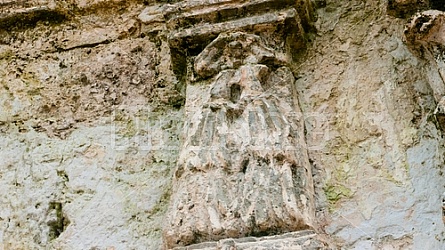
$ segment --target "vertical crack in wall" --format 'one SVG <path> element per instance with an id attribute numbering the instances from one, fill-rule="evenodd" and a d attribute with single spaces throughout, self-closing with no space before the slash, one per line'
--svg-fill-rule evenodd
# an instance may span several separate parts
<path id="1" fill-rule="evenodd" d="M 59 237 L 63 231 L 67 228 L 70 222 L 66 217 L 63 212 L 63 204 L 60 202 L 51 202 L 49 205 L 48 212 L 49 220 L 47 223 L 49 227 L 49 231 L 48 236 L 50 240 L 53 240 Z"/>

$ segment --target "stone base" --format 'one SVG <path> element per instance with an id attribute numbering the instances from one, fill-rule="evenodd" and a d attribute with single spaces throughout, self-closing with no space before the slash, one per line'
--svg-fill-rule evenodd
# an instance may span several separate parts
<path id="1" fill-rule="evenodd" d="M 225 239 L 215 242 L 208 242 L 182 247 L 176 247 L 172 250 L 244 250 L 257 250 L 262 249 L 267 250 L 271 249 L 282 250 L 297 250 L 328 249 L 332 249 L 322 240 L 319 237 L 314 231 L 308 230 L 303 231 L 293 232 L 280 235 L 259 237 L 248 237 L 236 239 Z"/>

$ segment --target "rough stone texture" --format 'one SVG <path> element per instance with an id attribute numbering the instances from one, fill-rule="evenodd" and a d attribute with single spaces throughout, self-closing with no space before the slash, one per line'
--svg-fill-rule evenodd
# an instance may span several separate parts
<path id="1" fill-rule="evenodd" d="M 443 172 L 443 139 L 432 115 L 436 106 L 431 80 L 441 81 L 439 72 L 428 71 L 432 62 L 418 57 L 403 42 L 404 27 L 407 21 L 386 15 L 386 1 L 351 1 L 345 2 L 327 1 L 327 7 L 318 10 L 319 16 L 316 26 L 319 34 L 325 34 L 315 40 L 306 62 L 297 66 L 300 74 L 296 84 L 301 96 L 301 107 L 304 113 L 315 113 L 325 117 L 323 124 L 307 121 L 308 145 L 317 145 L 329 134 L 322 150 L 309 152 L 314 165 L 316 193 L 326 195 L 318 200 L 318 217 L 323 218 L 322 214 L 329 214 L 320 223 L 330 235 L 337 236 L 338 244 L 346 249 L 444 249 L 442 214 Z"/>
<path id="2" fill-rule="evenodd" d="M 135 18 L 145 6 L 127 4 L 116 9 L 113 5 L 107 9 L 109 13 L 101 13 L 103 7 L 90 8 L 88 13 L 80 14 L 69 20 L 54 23 L 38 18 L 34 28 L 1 30 L 0 59 L 0 185 L 0 249 L 159 249 L 161 242 L 161 228 L 170 194 L 170 180 L 178 157 L 179 137 L 182 126 L 181 96 L 174 89 L 168 45 L 157 38 L 143 37 L 147 34 L 139 30 L 139 21 Z"/>
<path id="3" fill-rule="evenodd" d="M 187 58 L 191 56 L 196 56 L 208 44 L 222 32 L 230 32 L 243 31 L 253 33 L 262 33 L 262 36 L 269 36 L 269 41 L 275 41 L 274 48 L 278 48 L 283 47 L 279 43 L 285 42 L 289 50 L 294 50 L 295 53 L 289 51 L 289 54 L 294 54 L 305 46 L 305 31 L 310 31 L 313 27 L 313 13 L 311 1 L 306 0 L 297 2 L 286 0 L 262 0 L 250 1 L 228 0 L 220 0 L 218 1 L 182 1 L 175 5 L 164 8 L 163 11 L 167 23 L 166 28 L 171 31 L 168 38 L 171 51 L 173 69 L 180 80 L 185 81 Z"/>
<path id="4" fill-rule="evenodd" d="M 417 12 L 430 9 L 435 10 L 445 10 L 445 3 L 441 0 L 388 0 L 387 13 L 393 16 L 402 18 L 406 18 L 412 15 Z"/>
<path id="5" fill-rule="evenodd" d="M 57 136 L 63 138 L 78 124 L 92 122 L 101 116 L 111 115 L 117 105 L 143 105 L 152 101 L 169 106 L 181 106 L 182 98 L 174 89 L 174 85 L 170 84 L 174 78 L 170 69 L 170 58 L 167 43 L 156 39 L 143 39 L 138 22 L 130 12 L 122 15 L 110 24 L 107 16 L 92 21 L 90 15 L 53 27 L 42 24 L 37 29 L 20 32 L 5 32 L 0 47 L 0 57 L 5 65 L 0 72 L 4 95 L 13 96 L 14 104 L 7 97 L 1 100 L 5 108 L 0 111 L 0 121 L 6 121 L 12 116 L 14 120 L 35 118 L 32 125 L 35 129 L 44 131 L 50 136 Z M 35 37 L 34 32 L 41 32 L 47 35 Z M 104 24 L 97 28 L 98 23 Z"/>
<path id="6" fill-rule="evenodd" d="M 186 107 L 186 122 L 184 128 L 185 139 L 181 151 L 173 187 L 173 195 L 164 235 L 167 247 L 230 237 L 241 237 L 251 235 L 268 235 L 311 227 L 314 214 L 314 204 L 312 176 L 304 138 L 304 129 L 298 104 L 292 88 L 295 81 L 291 71 L 275 56 L 275 52 L 261 43 L 261 37 L 244 33 L 231 33 L 227 35 L 222 34 L 205 48 L 195 59 L 195 71 L 201 77 L 209 79 L 187 86 Z"/>
<path id="7" fill-rule="evenodd" d="M 235 239 L 226 239 L 215 242 L 206 242 L 185 247 L 177 247 L 173 250 L 186 250 L 201 249 L 212 250 L 221 249 L 225 250 L 236 249 L 242 250 L 265 249 L 280 249 L 307 250 L 324 249 L 325 247 L 317 237 L 319 237 L 312 231 L 306 230 L 297 232 L 289 233 L 282 235 L 259 237 L 251 237 Z"/>
<path id="8" fill-rule="evenodd" d="M 92 128 L 79 128 L 64 140 L 48 138 L 45 134 L 34 131 L 23 133 L 16 126 L 12 126 L 4 132 L 1 139 L 2 187 L 0 225 L 2 231 L 0 241 L 5 249 L 91 249 L 97 246 L 101 249 L 106 247 L 118 249 L 158 249 L 160 243 L 160 228 L 162 224 L 162 217 L 169 194 L 169 180 L 172 166 L 176 160 L 174 151 L 159 150 L 150 152 L 140 147 L 130 145 L 125 138 L 114 138 L 113 135 L 121 126 L 114 127 L 109 121 Z M 166 132 L 162 127 L 168 124 L 157 124 L 146 128 L 156 133 Z M 172 134 L 177 133 L 178 125 L 172 127 Z M 172 142 L 165 142 L 172 148 L 178 147 Z M 173 115 L 169 119 L 176 120 L 178 116 Z M 115 145 L 121 145 L 117 150 Z"/>
<path id="9" fill-rule="evenodd" d="M 437 10 L 430 10 L 419 13 L 412 17 L 410 21 L 405 30 L 405 36 L 408 44 L 415 45 L 422 45 L 426 47 L 430 47 L 444 45 L 445 41 L 442 35 L 444 31 L 444 12 Z"/>
<path id="10" fill-rule="evenodd" d="M 173 29 L 168 39 L 173 58 L 185 57 L 179 60 L 193 63 L 192 67 L 180 65 L 186 72 L 177 71 L 179 78 L 186 74 L 186 93 L 184 139 L 173 184 L 172 199 L 167 218 L 168 223 L 164 228 L 164 240 L 166 247 L 185 246 L 195 243 L 232 237 L 236 238 L 252 235 L 270 235 L 309 228 L 313 228 L 314 210 L 313 180 L 304 136 L 304 125 L 294 86 L 295 79 L 289 67 L 293 54 L 303 47 L 305 32 L 293 2 L 276 0 L 243 2 L 229 1 L 201 2 L 196 6 L 191 2 L 184 6 L 185 11 L 178 12 L 178 7 L 164 11 L 168 17 L 167 27 Z M 296 9 L 311 9 L 302 2 Z M 206 46 L 196 57 L 191 58 L 202 46 Z"/>
<path id="11" fill-rule="evenodd" d="M 445 86 L 444 82 L 445 76 L 445 65 L 443 55 L 443 45 L 445 45 L 445 40 L 443 36 L 445 33 L 445 13 L 437 10 L 431 10 L 419 13 L 412 17 L 409 23 L 408 23 L 404 32 L 406 41 L 414 53 L 420 58 L 430 62 L 427 69 L 429 70 L 428 76 L 431 87 L 434 93 L 434 97 L 438 103 L 441 99 L 445 94 Z M 437 78 L 437 73 L 439 73 L 440 78 Z"/>
<path id="12" fill-rule="evenodd" d="M 170 7 L 182 4 L 148 1 L 79 0 L 75 1 L 54 1 L 55 5 L 37 15 L 28 9 L 39 5 L 20 6 L 19 1 L 1 1 L 0 40 L 0 247 L 7 249 L 162 249 L 161 229 L 167 222 L 165 215 L 170 199 L 174 169 L 178 164 L 180 146 L 185 143 L 178 138 L 183 132 L 182 125 L 189 118 L 182 108 L 184 97 L 198 95 L 204 90 L 208 99 L 215 75 L 205 79 L 191 71 L 196 80 L 182 97 L 178 92 L 183 87 L 170 68 L 169 30 L 166 23 L 171 17 L 163 15 Z M 308 33 L 305 54 L 298 55 L 286 71 L 277 60 L 278 67 L 268 67 L 271 75 L 291 71 L 295 78 L 296 101 L 301 111 L 305 137 L 314 185 L 315 220 L 311 221 L 318 236 L 326 232 L 337 246 L 332 249 L 444 249 L 443 201 L 444 185 L 444 147 L 442 119 L 444 84 L 442 50 L 442 12 L 425 12 L 407 20 L 391 13 L 388 3 L 404 11 L 404 3 L 420 3 L 416 1 L 317 0 L 316 36 Z M 287 99 L 272 99 L 281 87 L 271 86 L 269 94 L 256 96 L 257 100 L 273 103 L 283 113 L 283 105 L 290 105 Z M 296 239 L 292 233 L 289 238 L 257 237 L 251 248 L 259 250 L 262 243 L 275 239 L 277 244 L 286 244 Z M 443 1 L 430 1 L 430 9 L 443 10 Z M 255 64 L 225 70 L 232 71 L 262 68 Z M 242 239 L 223 239 L 210 245 L 235 242 Z M 49 13 L 61 18 L 47 18 Z M 212 121 L 208 117 L 196 121 Z M 408 33 L 403 32 L 408 22 Z M 192 1 L 199 5 L 204 1 Z"/>
<path id="13" fill-rule="evenodd" d="M 388 0 L 387 13 L 394 16 L 399 17 L 407 17 L 413 14 L 418 11 L 422 10 L 427 9 L 430 7 L 430 1 L 428 0 Z"/>

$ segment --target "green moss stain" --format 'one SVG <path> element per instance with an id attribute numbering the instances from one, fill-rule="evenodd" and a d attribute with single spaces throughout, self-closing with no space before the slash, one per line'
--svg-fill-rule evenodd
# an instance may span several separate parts
<path id="1" fill-rule="evenodd" d="M 381 175 L 384 179 L 393 183 L 397 186 L 401 187 L 403 186 L 403 182 L 400 182 L 402 181 L 396 179 L 388 170 L 382 170 L 382 174 Z"/>
<path id="2" fill-rule="evenodd" d="M 151 209 L 150 214 L 151 215 L 157 214 L 160 213 L 165 213 L 167 210 L 171 195 L 171 187 L 168 187 L 164 192 L 159 200 L 153 208 Z"/>
<path id="3" fill-rule="evenodd" d="M 343 199 L 349 199 L 353 197 L 354 192 L 348 187 L 345 184 L 350 176 L 349 175 L 348 171 L 346 171 L 344 166 L 334 170 L 331 178 L 327 183 L 323 189 L 327 200 L 328 200 L 329 204 L 328 208 L 330 212 L 334 211 L 337 203 Z"/>
<path id="4" fill-rule="evenodd" d="M 137 112 L 133 114 L 130 114 L 124 110 L 119 110 L 115 111 L 113 120 L 115 127 L 116 125 L 118 135 L 125 137 L 132 137 L 136 135 L 149 134 L 152 127 L 162 127 L 162 129 L 168 129 L 169 124 L 167 119 L 165 119 L 165 112 L 162 110 L 155 111 L 151 111 L 146 109 L 142 109 Z"/>
<path id="5" fill-rule="evenodd" d="M 123 129 L 119 131 L 121 135 L 123 135 L 125 137 L 131 137 L 135 136 L 138 132 L 137 126 L 133 120 L 129 120 L 126 122 L 126 126 Z"/>
<path id="6" fill-rule="evenodd" d="M 5 49 L 4 51 L 0 52 L 0 60 L 6 60 L 8 61 L 14 58 L 15 57 L 15 53 L 10 49 Z"/>
<path id="7" fill-rule="evenodd" d="M 64 216 L 62 208 L 62 203 L 58 202 L 51 202 L 49 205 L 49 213 L 55 213 L 55 219 L 48 222 L 49 230 L 49 240 L 53 240 L 60 236 L 61 233 L 66 229 L 69 224 L 70 223 L 68 219 Z"/>
<path id="8" fill-rule="evenodd" d="M 353 194 L 353 192 L 347 187 L 343 185 L 339 184 L 330 184 L 326 186 L 325 186 L 324 190 L 326 197 L 329 202 L 329 209 L 331 212 L 334 208 L 335 204 L 343 198 L 352 198 Z"/>

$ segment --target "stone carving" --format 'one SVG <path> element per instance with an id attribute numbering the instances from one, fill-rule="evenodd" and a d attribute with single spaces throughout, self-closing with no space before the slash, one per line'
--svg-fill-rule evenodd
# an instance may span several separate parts
<path id="1" fill-rule="evenodd" d="M 239 238 L 247 236 L 262 236 L 313 228 L 314 208 L 313 181 L 304 136 L 304 125 L 294 85 L 295 79 L 288 66 L 296 52 L 304 46 L 304 27 L 310 27 L 307 1 L 303 1 L 295 8 L 292 1 L 275 0 L 241 1 L 210 1 L 203 7 L 193 1 L 178 4 L 163 11 L 168 19 L 167 26 L 174 30 L 169 37 L 173 66 L 180 79 L 186 82 L 186 114 L 183 143 L 174 180 L 171 202 L 163 234 L 165 246 L 169 248 L 228 238 Z M 307 13 L 300 20 L 300 13 Z"/>
<path id="2" fill-rule="evenodd" d="M 163 11 L 163 15 L 166 19 L 166 28 L 172 31 L 169 36 L 173 70 L 181 78 L 187 70 L 183 67 L 188 64 L 186 59 L 191 56 L 195 56 L 209 43 L 221 33 L 228 32 L 243 31 L 253 33 L 260 33 L 263 38 L 267 37 L 268 42 L 273 44 L 273 49 L 282 49 L 293 50 L 288 54 L 295 54 L 305 46 L 305 30 L 313 30 L 313 13 L 311 0 L 304 0 L 296 2 L 292 0 L 256 0 L 252 1 L 232 0 L 209 0 L 201 1 L 191 0 L 180 2 L 176 5 L 164 6 L 162 10 L 153 11 Z M 157 15 L 152 13 L 153 18 Z M 286 48 L 282 47 L 285 42 Z"/>
<path id="3" fill-rule="evenodd" d="M 187 87 L 185 138 L 175 176 L 175 183 L 168 225 L 163 235 L 168 246 L 182 245 L 231 237 L 236 238 L 251 235 L 268 235 L 311 228 L 314 211 L 312 180 L 312 175 L 305 146 L 303 122 L 293 89 L 294 77 L 282 58 L 264 44 L 259 36 L 243 33 L 221 34 L 196 57 L 194 67 L 198 76 L 206 79 Z"/>

